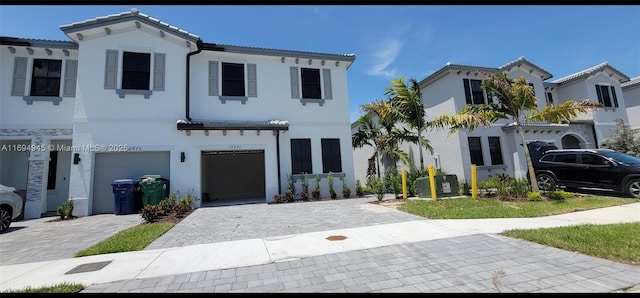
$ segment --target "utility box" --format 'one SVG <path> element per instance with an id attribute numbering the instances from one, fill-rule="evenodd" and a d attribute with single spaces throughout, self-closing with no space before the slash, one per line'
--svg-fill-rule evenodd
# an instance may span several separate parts
<path id="1" fill-rule="evenodd" d="M 459 196 L 459 186 L 458 181 L 456 175 L 435 175 L 434 180 L 435 178 L 436 197 L 444 197 Z M 431 198 L 432 196 L 431 190 L 430 181 L 429 177 L 421 177 L 416 179 L 417 192 L 419 197 L 424 198 Z"/>

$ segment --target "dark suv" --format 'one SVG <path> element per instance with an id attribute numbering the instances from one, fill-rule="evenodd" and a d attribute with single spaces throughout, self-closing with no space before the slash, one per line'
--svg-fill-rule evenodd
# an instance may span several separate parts
<path id="1" fill-rule="evenodd" d="M 564 149 L 546 151 L 534 166 L 536 174 L 538 185 L 541 190 L 552 190 L 559 186 L 570 188 L 586 187 L 593 188 L 609 189 L 619 192 L 623 192 L 640 199 L 640 158 L 608 149 Z"/>

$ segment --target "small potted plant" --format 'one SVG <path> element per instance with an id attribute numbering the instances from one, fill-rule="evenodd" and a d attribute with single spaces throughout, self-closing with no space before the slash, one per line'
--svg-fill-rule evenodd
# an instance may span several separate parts
<path id="1" fill-rule="evenodd" d="M 283 195 L 279 193 L 274 195 L 273 200 L 275 203 L 279 203 L 282 202 L 283 196 Z"/>
<path id="2" fill-rule="evenodd" d="M 342 183 L 342 193 L 344 198 L 349 198 L 351 194 L 351 190 L 349 186 L 347 184 L 343 176 L 342 175 L 340 179 Z"/>
<path id="3" fill-rule="evenodd" d="M 320 192 L 319 183 L 320 179 L 319 175 L 316 175 L 314 178 L 314 183 L 315 181 L 314 187 L 312 190 L 312 198 L 315 199 L 319 199 L 320 197 Z"/>
<path id="4" fill-rule="evenodd" d="M 333 183 L 334 177 L 332 172 L 329 172 L 327 176 L 330 196 L 332 199 L 336 199 L 337 198 L 337 194 L 334 189 L 334 185 Z"/>
<path id="5" fill-rule="evenodd" d="M 363 197 L 364 195 L 363 187 L 360 180 L 358 179 L 356 180 L 355 191 L 357 196 L 359 197 Z"/>

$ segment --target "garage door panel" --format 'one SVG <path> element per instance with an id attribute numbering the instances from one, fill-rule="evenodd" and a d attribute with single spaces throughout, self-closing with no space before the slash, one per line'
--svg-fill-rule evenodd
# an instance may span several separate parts
<path id="1" fill-rule="evenodd" d="M 163 176 L 169 180 L 170 168 L 170 152 L 166 151 L 164 152 L 137 152 L 115 153 L 96 153 L 95 158 L 93 190 L 93 206 L 92 210 L 93 214 L 106 213 L 114 213 L 114 197 L 112 191 L 111 184 L 114 180 L 127 178 L 138 179 L 143 175 L 151 174 Z"/>

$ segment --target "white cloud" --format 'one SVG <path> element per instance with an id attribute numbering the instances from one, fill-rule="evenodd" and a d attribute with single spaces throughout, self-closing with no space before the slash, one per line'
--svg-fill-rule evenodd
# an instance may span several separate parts
<path id="1" fill-rule="evenodd" d="M 375 65 L 374 65 L 368 69 L 367 74 L 379 76 L 383 76 L 387 78 L 395 78 L 397 74 L 397 69 L 389 69 L 389 66 L 394 62 L 398 55 L 401 47 L 401 43 L 396 40 L 391 40 L 386 42 L 386 44 L 373 53 L 373 57 Z"/>

